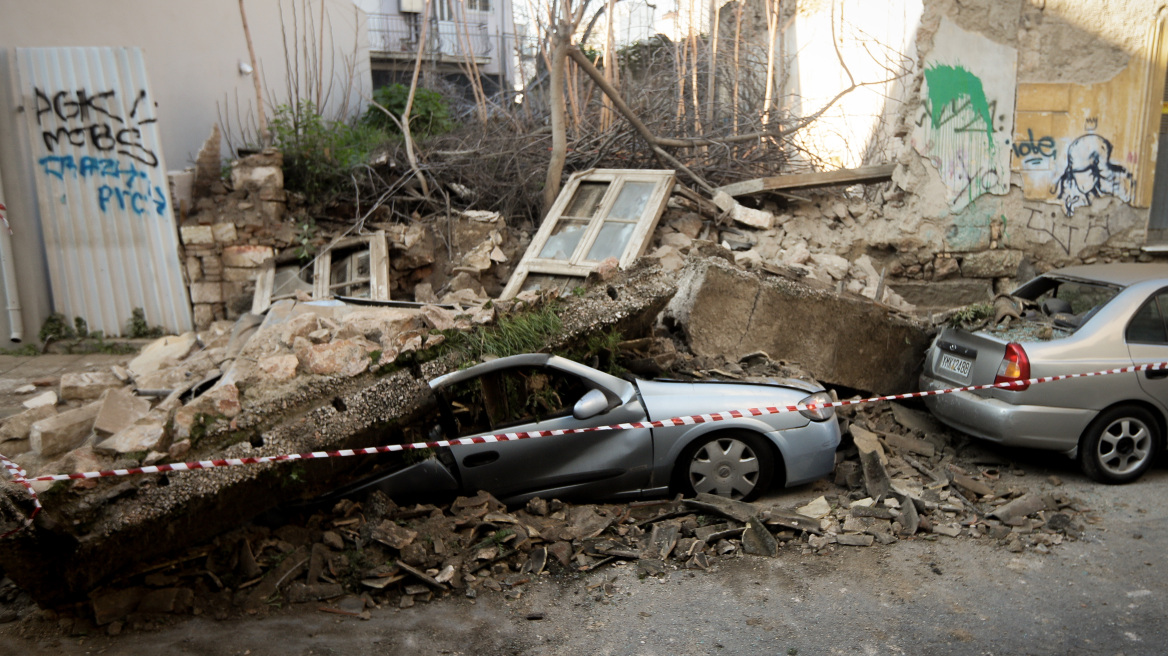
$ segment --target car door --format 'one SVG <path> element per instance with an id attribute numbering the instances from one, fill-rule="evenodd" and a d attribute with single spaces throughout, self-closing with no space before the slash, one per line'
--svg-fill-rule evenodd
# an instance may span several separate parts
<path id="1" fill-rule="evenodd" d="M 1156 292 L 1146 301 L 1134 315 L 1125 330 L 1125 338 L 1134 365 L 1168 362 L 1168 288 Z M 1140 386 L 1152 401 L 1158 404 L 1162 410 L 1168 410 L 1168 369 L 1143 371 L 1137 374 Z"/>
<path id="2" fill-rule="evenodd" d="M 647 485 L 652 457 L 652 442 L 649 428 L 593 432 L 450 447 L 463 487 L 469 491 L 486 490 L 503 499 L 550 490 L 561 496 L 572 494 L 604 496 L 638 492 Z M 573 418 L 572 407 L 590 388 L 584 380 L 570 373 L 547 367 L 522 366 L 495 371 L 460 382 L 442 391 L 454 413 L 454 421 L 446 424 L 454 427 L 460 437 L 588 427 L 645 420 L 644 409 L 635 397 L 612 409 L 584 421 Z"/>

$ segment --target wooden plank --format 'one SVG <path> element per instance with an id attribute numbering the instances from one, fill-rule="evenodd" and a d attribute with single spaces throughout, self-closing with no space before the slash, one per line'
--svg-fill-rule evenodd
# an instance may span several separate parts
<path id="1" fill-rule="evenodd" d="M 805 189 L 837 185 L 864 184 L 883 182 L 891 179 L 895 164 L 860 167 L 855 169 L 843 169 L 834 171 L 781 175 L 755 179 L 723 186 L 717 189 L 733 196 L 739 196 L 769 191 Z"/>
<path id="2" fill-rule="evenodd" d="M 372 279 L 370 293 L 370 298 L 374 300 L 381 300 L 386 301 L 390 300 L 390 264 L 389 247 L 385 231 L 379 231 L 369 238 L 370 268 Z"/>
<path id="3" fill-rule="evenodd" d="M 256 285 L 251 312 L 254 314 L 262 314 L 268 310 L 272 302 L 272 295 L 274 286 L 275 266 L 275 260 L 270 258 L 262 264 L 260 273 L 256 280 Z"/>

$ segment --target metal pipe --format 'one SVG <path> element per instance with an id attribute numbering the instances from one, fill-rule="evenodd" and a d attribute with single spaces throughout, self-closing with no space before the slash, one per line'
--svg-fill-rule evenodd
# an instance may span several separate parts
<path id="1" fill-rule="evenodd" d="M 6 299 L 11 341 L 20 343 L 23 338 L 23 319 L 16 279 L 16 273 L 9 225 L 3 198 L 2 180 L 0 183 L 0 237 L 0 275 L 3 279 L 4 291 Z"/>

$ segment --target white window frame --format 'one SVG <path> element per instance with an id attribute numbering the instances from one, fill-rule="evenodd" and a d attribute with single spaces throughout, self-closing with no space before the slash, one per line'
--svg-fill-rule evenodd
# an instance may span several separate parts
<path id="1" fill-rule="evenodd" d="M 340 239 L 327 247 L 313 261 L 312 298 L 316 300 L 334 298 L 333 289 L 342 285 L 348 286 L 368 282 L 370 289 L 369 300 L 390 301 L 390 266 L 388 241 L 385 231 L 379 231 L 372 235 Z M 368 249 L 370 277 L 366 279 L 353 279 L 352 274 L 347 282 L 334 284 L 331 280 L 333 251 L 359 249 L 365 245 Z M 292 296 L 285 294 L 273 300 L 276 260 L 270 259 L 264 265 L 257 279 L 256 291 L 253 300 L 252 313 L 259 314 L 265 313 L 273 301 Z"/>
<path id="2" fill-rule="evenodd" d="M 667 170 L 596 169 L 572 174 L 548 213 L 500 297 L 504 299 L 512 298 L 521 291 L 529 274 L 539 274 L 576 277 L 585 277 L 599 266 L 600 262 L 586 259 L 623 187 L 627 182 L 647 182 L 656 184 L 640 215 L 636 220 L 634 229 L 619 259 L 619 267 L 626 268 L 643 254 L 649 243 L 649 239 L 664 210 L 675 181 L 675 171 Z M 582 183 L 603 182 L 610 184 L 598 206 L 595 216 L 588 218 L 588 225 L 568 260 L 538 257 L 561 220 L 577 218 L 562 216 Z"/>

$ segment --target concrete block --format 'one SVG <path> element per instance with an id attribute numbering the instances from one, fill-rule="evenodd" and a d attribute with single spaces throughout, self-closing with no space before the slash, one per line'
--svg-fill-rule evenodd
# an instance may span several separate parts
<path id="1" fill-rule="evenodd" d="M 56 415 L 57 411 L 55 405 L 43 405 L 25 410 L 6 419 L 0 427 L 0 442 L 6 442 L 12 440 L 26 440 L 29 436 L 32 424 L 43 419 Z M 8 444 L 4 444 L 6 455 L 14 455 L 7 451 Z"/>
<path id="2" fill-rule="evenodd" d="M 168 447 L 164 444 L 165 436 L 165 430 L 163 424 L 151 422 L 145 422 L 126 427 L 108 439 L 102 441 L 93 448 L 96 452 L 107 454 L 119 454 L 162 450 Z"/>
<path id="3" fill-rule="evenodd" d="M 228 222 L 212 224 L 211 228 L 215 242 L 222 243 L 232 243 L 237 241 L 238 237 L 235 224 Z"/>
<path id="4" fill-rule="evenodd" d="M 197 338 L 195 332 L 189 332 L 178 336 L 169 336 L 163 337 L 146 346 L 128 365 L 130 370 L 135 377 L 143 376 L 154 372 L 164 367 L 170 366 L 186 357 L 197 342 Z"/>
<path id="5" fill-rule="evenodd" d="M 58 402 L 58 396 L 55 391 L 49 390 L 22 402 L 22 406 L 28 409 L 32 409 L 47 406 L 55 406 Z"/>
<path id="6" fill-rule="evenodd" d="M 223 302 L 223 294 L 221 282 L 197 282 L 190 285 L 191 302 L 195 304 L 202 303 L 219 303 Z"/>
<path id="7" fill-rule="evenodd" d="M 209 245 L 214 243 L 214 238 L 211 226 L 197 225 L 193 226 L 182 226 L 180 229 L 180 234 L 184 245 Z"/>
<path id="8" fill-rule="evenodd" d="M 739 270 L 716 258 L 692 260 L 679 275 L 678 292 L 665 312 L 686 330 L 694 355 L 736 360 L 752 352 L 765 351 L 772 359 L 795 362 L 820 381 L 883 394 L 899 393 L 916 388 L 921 355 L 930 343 L 924 324 L 889 313 L 886 308 L 871 301 L 838 294 L 784 278 L 760 276 Z"/>
<path id="9" fill-rule="evenodd" d="M 42 457 L 47 458 L 64 453 L 80 446 L 89 435 L 93 428 L 93 424 L 100 409 L 101 403 L 92 403 L 77 409 L 68 411 L 33 423 L 30 432 L 30 445 L 32 450 Z"/>
<path id="10" fill-rule="evenodd" d="M 128 427 L 146 415 L 150 409 L 150 400 L 138 396 L 126 388 L 109 389 L 103 396 L 100 409 L 95 421 L 94 429 L 109 436 Z"/>
<path id="11" fill-rule="evenodd" d="M 224 267 L 256 268 L 274 256 L 274 251 L 270 246 L 250 245 L 225 246 L 221 256 Z"/>
<path id="12" fill-rule="evenodd" d="M 62 375 L 60 385 L 61 400 L 92 400 L 100 397 L 108 390 L 122 387 L 123 383 L 111 372 L 82 372 L 78 373 L 66 373 Z"/>

